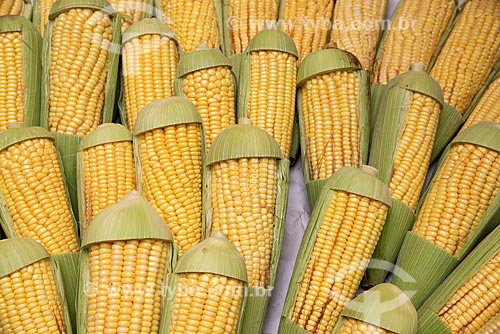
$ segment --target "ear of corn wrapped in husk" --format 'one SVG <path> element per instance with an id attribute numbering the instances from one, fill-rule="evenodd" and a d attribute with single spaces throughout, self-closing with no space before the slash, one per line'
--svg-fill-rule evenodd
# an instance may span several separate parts
<path id="1" fill-rule="evenodd" d="M 132 131 L 139 111 L 147 104 L 156 100 L 174 96 L 174 84 L 179 58 L 179 52 L 177 40 L 170 29 L 158 19 L 152 18 L 143 20 L 128 27 L 124 32 L 122 38 L 122 84 L 119 105 L 121 122 Z"/>
<path id="2" fill-rule="evenodd" d="M 361 168 L 345 167 L 334 173 L 326 182 L 314 208 L 300 247 L 287 294 L 280 324 L 280 334 L 310 333 L 314 334 L 331 333 L 347 303 L 353 298 L 361 281 L 385 222 L 387 211 L 391 204 L 391 196 L 388 187 L 376 177 L 376 171 L 372 167 L 365 166 Z"/>
<path id="3" fill-rule="evenodd" d="M 137 187 L 144 195 L 170 228 L 181 253 L 200 241 L 206 230 L 202 222 L 202 184 L 203 168 L 205 164 L 205 147 L 202 120 L 195 106 L 187 99 L 183 97 L 171 97 L 152 102 L 141 110 L 136 121 L 134 133 L 134 153 L 136 161 Z"/>
<path id="4" fill-rule="evenodd" d="M 0 102 L 0 131 L 4 130 L 9 123 L 19 123 L 28 126 L 34 126 L 39 124 L 40 104 L 41 53 L 41 37 L 36 27 L 24 17 L 18 16 L 6 16 L 0 18 L 0 56 L 2 60 L 0 64 Z"/>
<path id="5" fill-rule="evenodd" d="M 33 6 L 30 0 L 4 0 L 0 5 L 0 17 L 5 16 L 13 15 L 14 16 L 22 16 L 29 20 L 31 20 L 33 10 Z"/>
<path id="6" fill-rule="evenodd" d="M 387 85 L 385 94 L 381 99 L 379 117 L 375 123 L 370 154 L 369 164 L 379 170 L 379 178 L 388 185 L 393 197 L 393 205 L 389 211 L 386 223 L 373 257 L 370 267 L 367 271 L 367 285 L 375 285 L 383 282 L 392 265 L 396 261 L 398 253 L 407 231 L 411 228 L 414 221 L 419 197 L 422 191 L 430 162 L 430 158 L 440 113 L 443 105 L 443 96 L 440 86 L 424 70 L 424 65 L 420 63 L 411 64 L 410 71 L 395 78 Z"/>
<path id="7" fill-rule="evenodd" d="M 42 70 L 42 103 L 40 124 L 54 134 L 56 146 L 60 152 L 70 195 L 73 211 L 78 215 L 76 167 L 76 155 L 81 137 L 93 130 L 100 124 L 112 121 L 114 107 L 119 57 L 120 23 L 108 2 L 104 0 L 57 0 L 51 9 L 43 40 Z"/>
<path id="8" fill-rule="evenodd" d="M 207 157 L 206 185 L 204 197 L 204 213 L 208 231 L 219 231 L 227 235 L 229 240 L 234 244 L 243 256 L 247 268 L 249 291 L 241 333 L 260 333 L 271 293 L 274 286 L 284 227 L 288 195 L 289 171 L 289 161 L 283 158 L 278 143 L 267 132 L 252 125 L 249 119 L 241 118 L 238 125 L 230 126 L 215 139 Z"/>
<path id="9" fill-rule="evenodd" d="M 0 287 L 0 301 L 2 306 L 0 310 L 0 333 L 13 333 L 17 332 L 28 334 L 42 333 L 61 334 L 70 334 L 75 333 L 72 329 L 70 323 L 70 315 L 68 310 L 61 271 L 56 262 L 51 259 L 49 254 L 45 248 L 37 242 L 29 238 L 14 238 L 0 241 Z"/>
<path id="10" fill-rule="evenodd" d="M 386 283 L 382 283 L 359 295 L 350 302 L 342 313 L 341 317 L 332 334 L 348 334 L 352 333 L 373 334 L 417 334 L 417 312 L 409 299 L 400 289 L 393 285 Z"/>
<path id="11" fill-rule="evenodd" d="M 381 34 L 387 8 L 388 0 L 338 0 L 335 4 L 334 8 L 332 29 L 330 33 L 330 41 L 335 42 L 338 48 L 350 52 L 356 56 L 360 63 L 363 69 L 371 73 L 373 69 L 377 48 Z"/>
<path id="12" fill-rule="evenodd" d="M 238 117 L 245 117 L 250 119 L 254 125 L 268 132 L 279 143 L 284 158 L 289 159 L 292 139 L 295 110 L 297 62 L 298 53 L 293 41 L 289 36 L 282 32 L 275 30 L 265 30 L 260 32 L 250 41 L 240 65 L 240 73 L 238 89 Z"/>
<path id="13" fill-rule="evenodd" d="M 178 96 L 183 96 L 189 99 L 196 107 L 202 119 L 205 136 L 206 149 L 209 150 L 213 141 L 221 131 L 236 122 L 236 81 L 233 73 L 231 64 L 219 49 L 209 48 L 205 43 L 197 47 L 194 51 L 183 54 L 180 60 L 177 72 L 177 78 L 175 82 L 175 94 Z"/>
<path id="14" fill-rule="evenodd" d="M 347 52 L 335 48 L 318 51 L 306 57 L 298 70 L 297 87 L 297 106 L 300 130 L 300 143 L 304 174 L 311 208 L 313 206 L 327 178 L 344 166 L 351 166 L 358 167 L 367 162 L 370 127 L 369 114 L 369 104 L 368 73 L 362 69 L 356 58 Z"/>
<path id="15" fill-rule="evenodd" d="M 243 53 L 252 39 L 261 31 L 268 29 L 276 29 L 277 25 L 279 0 L 250 1 L 248 0 L 220 0 L 223 5 L 223 14 L 221 17 L 222 21 L 218 24 L 222 27 L 224 36 L 223 37 L 224 42 L 222 46 L 224 53 L 228 56 L 235 54 Z"/>
<path id="16" fill-rule="evenodd" d="M 500 140 L 500 125 L 484 122 L 470 127 L 459 134 L 445 151 L 438 165 L 438 169 L 420 203 L 414 227 L 406 236 L 398 257 L 394 274 L 393 283 L 403 290 L 412 292 L 411 299 L 417 309 L 456 266 L 464 259 L 483 237 L 495 228 L 500 220 Z"/>
<path id="17" fill-rule="evenodd" d="M 371 90 L 372 124 L 376 119 L 376 115 L 380 99 L 384 94 L 384 89 L 388 82 L 397 76 L 406 72 L 411 64 L 419 62 L 424 64 L 426 69 L 430 69 L 433 58 L 439 51 L 441 47 L 441 39 L 452 24 L 454 18 L 458 12 L 458 0 L 421 0 L 417 2 L 413 0 L 401 0 L 398 4 L 389 25 L 384 32 L 378 48 L 373 73 Z"/>
<path id="18" fill-rule="evenodd" d="M 443 45 L 431 69 L 430 74 L 441 86 L 443 90 L 445 103 L 438 127 L 432 157 L 433 161 L 446 146 L 467 118 L 467 111 L 477 93 L 492 79 L 492 72 L 500 66 L 500 2 L 496 0 L 468 0 L 461 6 L 461 12 L 443 39 Z"/>
<path id="19" fill-rule="evenodd" d="M 133 152 L 132 135 L 125 126 L 117 124 L 107 123 L 99 126 L 82 139 L 77 157 L 79 220 L 80 233 L 82 234 L 92 220 L 102 209 L 119 201 L 129 191 L 135 190 L 136 179 Z"/>
<path id="20" fill-rule="evenodd" d="M 498 268 L 500 264 L 500 226 L 493 230 L 463 261 L 446 279 L 425 302 L 419 310 L 419 327 L 418 332 L 423 334 L 476 333 L 497 315 L 499 315 L 500 272 Z"/>
<path id="21" fill-rule="evenodd" d="M 6 130 L 0 133 L 0 223 L 7 237 L 29 237 L 41 243 L 51 255 L 78 251 L 77 227 L 69 201 L 68 195 L 64 180 L 62 166 L 52 135 L 44 129 L 39 127 L 25 127 L 12 125 Z"/>
<path id="22" fill-rule="evenodd" d="M 163 303 L 166 278 L 175 264 L 176 256 L 172 235 L 168 227 L 147 200 L 136 191 L 132 191 L 116 204 L 110 206 L 101 211 L 91 223 L 82 236 L 82 249 L 80 257 L 80 274 L 79 278 L 77 323 L 78 333 L 104 333 L 143 332 L 158 334 Z"/>
<path id="23" fill-rule="evenodd" d="M 177 38 L 180 47 L 183 52 L 189 52 L 195 50 L 198 45 L 205 43 L 211 48 L 220 48 L 224 45 L 222 21 L 223 13 L 222 6 L 223 8 L 222 0 L 196 0 L 188 2 L 181 0 L 155 0 L 156 16 L 172 30 Z"/>
<path id="24" fill-rule="evenodd" d="M 174 274 L 169 274 L 166 301 L 161 323 L 161 333 L 168 334 L 195 333 L 220 333 L 233 334 L 240 333 L 245 304 L 247 281 L 247 273 L 243 257 L 225 235 L 216 230 L 211 236 L 186 251 L 178 260 Z"/>

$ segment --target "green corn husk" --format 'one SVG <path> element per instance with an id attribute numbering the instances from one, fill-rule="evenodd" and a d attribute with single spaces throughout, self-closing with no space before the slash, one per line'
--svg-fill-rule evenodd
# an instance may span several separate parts
<path id="1" fill-rule="evenodd" d="M 169 275 L 167 285 L 167 294 L 165 299 L 160 328 L 160 332 L 164 334 L 172 334 L 173 312 L 179 275 L 190 273 L 210 273 L 236 279 L 242 282 L 243 296 L 239 314 L 236 333 L 241 333 L 242 321 L 243 316 L 246 312 L 245 308 L 247 296 L 247 273 L 244 260 L 242 256 L 234 245 L 228 241 L 227 236 L 217 231 L 215 231 L 212 235 L 196 245 L 192 247 L 179 257 L 174 273 Z"/>
<path id="2" fill-rule="evenodd" d="M 358 296 L 350 302 L 342 313 L 341 317 L 334 330 L 333 334 L 341 333 L 341 329 L 344 321 L 347 318 L 355 319 L 363 322 L 383 329 L 395 334 L 417 334 L 417 312 L 406 295 L 398 288 L 393 285 L 386 283 L 382 283 Z"/>
<path id="3" fill-rule="evenodd" d="M 360 80 L 360 95 L 358 103 L 358 110 L 360 137 L 360 158 L 358 167 L 367 163 L 369 146 L 370 128 L 369 101 L 369 73 L 363 70 L 355 57 L 350 53 L 334 48 L 321 50 L 308 55 L 303 61 L 298 71 L 297 86 L 297 109 L 300 134 L 300 142 L 301 156 L 303 164 L 303 170 L 310 206 L 314 207 L 325 181 L 324 179 L 313 180 L 311 174 L 311 167 L 307 152 L 307 130 L 305 127 L 305 117 L 302 106 L 302 87 L 306 81 L 318 75 L 339 71 L 358 71 Z"/>
<path id="4" fill-rule="evenodd" d="M 175 96 L 183 96 L 189 99 L 184 92 L 184 79 L 188 74 L 212 68 L 222 67 L 226 67 L 230 69 L 233 77 L 233 85 L 234 103 L 229 106 L 230 115 L 229 116 L 228 125 L 232 125 L 236 123 L 236 94 L 237 96 L 236 80 L 231 63 L 222 53 L 219 49 L 210 48 L 205 44 L 200 44 L 194 51 L 183 54 L 180 60 L 177 70 L 177 78 L 174 84 Z M 219 134 L 225 127 L 218 129 L 218 132 L 209 133 L 208 129 L 212 129 L 211 122 L 220 125 L 223 114 L 211 115 L 211 109 L 200 112 L 202 118 L 205 135 L 205 141 L 208 151 L 213 140 L 213 136 Z M 212 108 L 214 104 L 225 105 L 224 100 L 220 97 L 215 97 L 209 100 L 215 100 L 210 108 Z M 200 102 L 206 102 L 206 97 L 202 96 Z M 190 101 L 196 105 L 198 101 Z"/>
<path id="5" fill-rule="evenodd" d="M 66 326 L 65 333 L 70 334 L 77 333 L 72 329 L 71 310 L 68 302 L 71 297 L 67 295 L 67 291 L 63 283 L 65 283 L 64 277 L 66 267 L 50 256 L 46 249 L 37 242 L 29 238 L 13 238 L 0 241 L 0 257 L 2 260 L 0 263 L 0 277 L 4 277 L 13 273 L 27 266 L 46 259 L 49 259 L 59 298 L 61 305 L 63 319 Z M 74 295 L 75 291 L 70 292 Z"/>
<path id="6" fill-rule="evenodd" d="M 83 235 L 83 232 L 90 223 L 87 219 L 86 201 L 87 199 L 85 185 L 84 158 L 84 151 L 89 148 L 106 144 L 127 141 L 132 142 L 133 138 L 132 135 L 125 126 L 118 124 L 110 123 L 106 123 L 101 125 L 84 137 L 82 138 L 77 155 L 77 182 L 78 204 L 80 234 Z M 97 187 L 101 186 L 110 188 L 110 184 L 97 184 Z M 114 185 L 115 188 L 122 185 Z M 88 194 L 90 198 L 93 195 Z"/>
<path id="7" fill-rule="evenodd" d="M 288 54 L 298 58 L 298 52 L 292 39 L 284 33 L 276 30 L 263 30 L 256 35 L 250 42 L 242 57 L 241 56 L 238 90 L 238 119 L 242 117 L 250 118 L 255 123 L 263 121 L 260 114 L 253 116 L 250 112 L 254 109 L 259 107 L 259 102 L 251 100 L 250 92 L 252 74 L 251 57 L 254 52 L 267 51 L 275 51 Z M 289 115 L 289 123 L 285 125 L 289 132 L 290 138 L 289 142 L 282 142 L 282 138 L 276 138 L 286 159 L 290 158 L 290 150 L 293 139 L 293 124 L 295 116 L 295 108 L 292 110 L 285 110 L 284 106 L 281 106 L 280 113 Z M 264 87 L 260 87 L 266 95 L 266 101 L 275 103 L 282 93 L 278 91 L 271 92 Z M 277 124 L 277 119 L 267 120 L 267 114 L 265 124 L 272 124 L 272 127 L 266 126 L 265 130 L 271 135 L 275 136 L 275 128 L 282 128 L 281 124 Z M 295 107 L 296 91 L 294 86 L 291 91 L 293 104 Z M 272 77 L 265 84 L 271 84 Z M 272 65 L 277 67 L 277 63 Z M 280 136 L 279 131 L 276 135 Z"/>
<path id="8" fill-rule="evenodd" d="M 132 191 L 116 204 L 110 206 L 98 213 L 85 232 L 82 237 L 82 249 L 79 260 L 80 268 L 77 295 L 78 310 L 77 315 L 77 333 L 86 333 L 87 327 L 88 296 L 93 293 L 97 293 L 99 287 L 91 286 L 89 262 L 90 252 L 90 246 L 102 243 L 119 241 L 142 240 L 147 239 L 162 240 L 171 246 L 167 248 L 164 276 L 162 285 L 155 288 L 155 293 L 162 293 L 168 274 L 172 272 L 177 256 L 175 244 L 173 244 L 173 237 L 168 227 L 147 200 L 136 191 Z"/>
<path id="9" fill-rule="evenodd" d="M 266 132 L 252 125 L 249 119 L 241 118 L 237 125 L 231 126 L 222 132 L 214 142 L 207 158 L 207 168 L 205 176 L 205 190 L 203 200 L 204 219 L 207 225 L 207 232 L 212 230 L 211 183 L 213 177 L 211 173 L 213 164 L 228 160 L 244 158 L 274 158 L 278 159 L 276 204 L 274 217 L 273 241 L 269 272 L 269 279 L 267 287 L 249 286 L 245 312 L 240 333 L 245 334 L 261 333 L 269 300 L 275 283 L 279 258 L 281 249 L 288 198 L 289 174 L 289 161 L 283 158 L 277 142 Z"/>
<path id="10" fill-rule="evenodd" d="M 22 35 L 23 78 L 24 86 L 23 96 L 24 108 L 24 120 L 23 124 L 26 126 L 35 126 L 39 125 L 40 96 L 41 64 L 41 51 L 42 39 L 36 27 L 27 19 L 21 16 L 4 16 L 0 18 L 0 34 L 14 32 L 20 32 Z M 1 66 L 12 66 L 9 62 Z"/>
<path id="11" fill-rule="evenodd" d="M 156 18 L 147 18 L 129 26 L 122 34 L 121 45 L 122 50 L 126 44 L 144 35 L 159 35 L 174 41 L 178 47 L 178 42 L 172 31 L 166 25 Z M 133 130 L 133 126 L 129 126 L 126 107 L 125 86 L 125 81 L 123 73 L 125 64 L 123 58 L 120 67 L 120 74 L 119 79 L 120 85 L 118 101 L 118 107 L 121 123 L 129 128 L 132 133 Z M 165 92 L 166 96 L 161 96 L 162 99 L 174 95 L 174 92 L 172 88 L 172 92 Z M 154 71 L 142 73 L 144 74 L 154 76 Z M 183 54 L 178 48 L 179 55 Z M 135 71 L 131 68 L 131 72 Z"/>
<path id="12" fill-rule="evenodd" d="M 415 93 L 419 93 L 432 98 L 442 106 L 444 102 L 442 92 L 437 82 L 424 72 L 425 67 L 421 62 L 410 66 L 410 71 L 395 78 L 385 87 L 385 94 L 381 99 L 380 108 L 383 112 L 376 121 L 372 139 L 372 145 L 370 155 L 369 164 L 379 170 L 379 177 L 387 186 L 391 182 L 397 150 L 402 138 L 402 132 L 407 120 L 407 115 Z M 389 211 L 385 226 L 374 253 L 373 259 L 367 272 L 365 284 L 372 286 L 382 283 L 395 262 L 397 258 L 398 251 L 402 244 L 407 231 L 411 228 L 416 217 L 413 208 L 393 197 L 392 201 L 393 205 Z M 419 194 L 423 189 L 415 189 Z M 427 169 L 429 165 L 419 167 Z M 431 158 L 427 156 L 422 158 Z"/>
<path id="13" fill-rule="evenodd" d="M 491 204 L 481 217 L 475 229 L 470 233 L 466 242 L 461 248 L 457 256 L 453 256 L 427 240 L 419 236 L 412 231 L 408 232 L 399 253 L 393 279 L 393 283 L 407 293 L 411 293 L 410 299 L 418 309 L 429 296 L 446 278 L 474 248 L 481 240 L 497 226 L 500 221 L 500 193 L 498 193 Z M 481 122 L 463 131 L 457 136 L 443 153 L 438 165 L 437 170 L 427 190 L 420 201 L 417 215 L 426 199 L 426 196 L 432 188 L 436 178 L 442 168 L 445 168 L 446 159 L 452 146 L 467 143 L 479 145 L 495 151 L 500 152 L 500 143 L 498 139 L 500 135 L 500 126 L 487 122 Z M 434 264 L 429 267 L 429 263 Z"/>
<path id="14" fill-rule="evenodd" d="M 348 167 L 342 168 L 336 172 L 326 181 L 312 212 L 310 221 L 304 234 L 298 253 L 299 255 L 296 261 L 290 282 L 281 318 L 279 332 L 281 334 L 305 334 L 309 333 L 292 320 L 293 313 L 296 301 L 302 281 L 307 270 L 307 266 L 315 246 L 316 240 L 328 207 L 335 191 L 344 191 L 379 201 L 390 207 L 392 202 L 390 192 L 386 185 L 381 182 L 376 176 L 376 171 L 372 168 L 364 165 L 362 168 Z M 378 234 L 382 231 L 370 231 Z"/>
<path id="15" fill-rule="evenodd" d="M 37 138 L 46 138 L 55 142 L 54 134 L 51 134 L 46 130 L 40 127 L 26 127 L 16 124 L 11 124 L 6 131 L 0 133 L 0 151 L 1 151 L 11 146 L 24 141 Z M 13 219 L 7 206 L 4 196 L 0 190 L 0 224 L 7 238 L 22 237 L 28 237 L 21 235 L 16 235 L 14 227 Z M 76 220 L 70 204 L 69 190 L 67 180 L 63 179 L 63 183 L 65 187 L 66 196 L 66 200 L 74 224 L 75 236 L 78 240 L 78 230 Z M 62 175 L 58 175 L 54 174 L 54 177 L 59 177 L 64 178 L 64 167 L 60 151 L 59 154 L 59 164 L 61 168 Z M 57 149 L 57 145 L 54 142 L 54 144 Z"/>
<path id="16" fill-rule="evenodd" d="M 447 303 L 450 298 L 489 261 L 499 254 L 500 250 L 500 227 L 498 227 L 486 237 L 456 268 L 446 279 L 430 296 L 420 308 L 418 311 L 419 318 L 418 327 L 418 334 L 451 334 L 452 332 L 446 325 L 439 316 L 439 312 Z"/>
<path id="17" fill-rule="evenodd" d="M 79 260 L 79 253 L 70 253 L 66 254 L 51 255 L 51 259 L 55 268 L 57 268 L 60 272 L 66 298 L 69 316 L 70 316 L 70 323 L 73 333 L 77 333 L 76 320 L 77 309 L 76 292 L 78 288 Z"/>

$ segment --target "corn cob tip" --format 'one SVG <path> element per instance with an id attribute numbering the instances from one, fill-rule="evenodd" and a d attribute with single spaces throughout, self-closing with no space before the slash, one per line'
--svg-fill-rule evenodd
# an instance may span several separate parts
<path id="1" fill-rule="evenodd" d="M 338 45 L 337 42 L 333 41 L 330 42 L 325 44 L 322 48 L 323 50 L 330 49 L 338 49 Z"/>
<path id="2" fill-rule="evenodd" d="M 379 173 L 378 169 L 374 167 L 367 165 L 362 165 L 360 168 L 364 171 L 376 177 L 378 177 Z"/>
<path id="3" fill-rule="evenodd" d="M 415 62 L 417 63 L 412 63 L 410 66 L 410 71 L 425 71 L 426 69 L 426 65 L 420 62 Z"/>
<path id="4" fill-rule="evenodd" d="M 253 124 L 250 118 L 242 117 L 241 116 L 238 120 L 238 124 L 243 125 L 253 125 Z"/>

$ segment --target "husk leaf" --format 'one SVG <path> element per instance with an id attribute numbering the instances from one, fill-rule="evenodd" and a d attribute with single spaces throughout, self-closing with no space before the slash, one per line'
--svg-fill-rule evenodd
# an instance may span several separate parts
<path id="1" fill-rule="evenodd" d="M 180 59 L 177 69 L 177 78 L 183 77 L 188 74 L 194 72 L 201 70 L 215 67 L 224 66 L 231 68 L 231 64 L 230 62 L 219 49 L 210 48 L 205 44 L 200 44 L 195 50 L 190 52 L 184 53 Z"/>
<path id="2" fill-rule="evenodd" d="M 452 332 L 441 320 L 437 314 L 433 311 L 425 307 L 421 307 L 418 311 L 418 334 L 452 334 Z"/>
<path id="3" fill-rule="evenodd" d="M 0 257 L 3 261 L 0 261 L 0 278 L 7 276 L 29 265 L 50 257 L 46 249 L 42 245 L 30 238 L 19 238 L 15 237 L 10 239 L 0 240 Z"/>
<path id="4" fill-rule="evenodd" d="M 297 58 L 299 57 L 297 49 L 291 37 L 284 33 L 278 30 L 263 30 L 258 33 L 255 36 L 250 42 L 245 52 L 262 51 L 276 51 L 288 53 L 293 55 Z"/>
<path id="5" fill-rule="evenodd" d="M 127 27 L 122 35 L 121 44 L 123 45 L 133 39 L 140 37 L 140 36 L 153 34 L 163 36 L 173 40 L 177 43 L 176 39 L 173 32 L 166 25 L 156 18 L 146 18 Z"/>
<path id="6" fill-rule="evenodd" d="M 463 123 L 462 117 L 458 111 L 453 107 L 445 102 L 442 112 L 441 112 L 432 153 L 431 156 L 431 161 L 435 160 L 460 128 Z"/>
<path id="7" fill-rule="evenodd" d="M 77 307 L 76 300 L 76 292 L 78 288 L 79 260 L 79 253 L 73 253 L 53 255 L 51 258 L 52 266 L 60 272 L 62 287 L 63 285 L 66 302 L 68 314 L 69 314 L 70 322 L 65 322 L 69 325 L 71 325 L 73 333 L 76 333 L 76 311 Z"/>
<path id="8" fill-rule="evenodd" d="M 85 150 L 89 148 L 110 143 L 126 141 L 132 141 L 133 137 L 129 130 L 124 126 L 120 124 L 112 123 L 105 123 L 100 125 L 94 130 L 82 138 L 79 147 L 79 151 Z"/>
<path id="9" fill-rule="evenodd" d="M 114 15 L 115 13 L 111 5 L 105 0 L 57 0 L 53 5 L 50 11 L 49 16 L 49 20 L 55 19 L 58 15 L 71 9 L 78 8 L 87 8 L 95 10 L 101 11 L 109 15 Z"/>

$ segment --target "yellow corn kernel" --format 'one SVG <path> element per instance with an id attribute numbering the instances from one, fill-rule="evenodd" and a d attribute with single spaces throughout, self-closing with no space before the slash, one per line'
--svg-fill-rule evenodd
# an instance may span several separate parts
<path id="1" fill-rule="evenodd" d="M 229 20 L 228 22 L 231 41 L 231 54 L 243 53 L 252 39 L 258 32 L 270 27 L 277 19 L 278 15 L 278 0 L 272 0 L 252 1 L 246 0 L 231 0 L 229 8 Z"/>
<path id="2" fill-rule="evenodd" d="M 87 225 L 101 211 L 108 206 L 117 203 L 128 191 L 132 191 L 136 188 L 134 163 L 132 141 L 122 141 L 102 144 L 88 148 L 83 151 L 83 166 L 86 219 Z M 83 226 L 80 220 L 81 227 L 86 230 L 87 226 Z"/>
<path id="3" fill-rule="evenodd" d="M 356 319 L 350 318 L 346 318 L 338 334 L 394 334 L 393 332 L 383 329 L 374 325 L 368 324 Z"/>
<path id="4" fill-rule="evenodd" d="M 304 57 L 313 52 L 320 50 L 327 42 L 327 33 L 332 19 L 334 0 L 302 1 L 304 0 L 288 0 L 284 2 L 284 16 L 282 22 L 282 31 L 286 33 L 292 38 L 296 45 L 299 56 L 298 63 L 300 64 Z"/>
<path id="5" fill-rule="evenodd" d="M 471 113 L 465 124 L 462 127 L 461 131 L 477 123 L 487 121 L 496 123 L 500 123 L 500 103 L 498 103 L 500 100 L 500 77 L 490 84 L 490 85 L 485 93 L 477 105 Z"/>
<path id="6" fill-rule="evenodd" d="M 81 136 L 85 135 L 97 127 L 101 122 L 104 103 L 108 62 L 108 56 L 112 33 L 112 21 L 107 14 L 98 10 L 77 8 L 61 13 L 55 20 L 52 32 L 51 41 L 50 73 L 49 84 L 49 131 L 71 134 Z"/>
<path id="7" fill-rule="evenodd" d="M 5 130 L 8 123 L 23 123 L 25 110 L 24 99 L 25 88 L 24 85 L 23 60 L 23 40 L 21 32 L 5 32 L 0 34 L 0 125 L 0 131 Z"/>
<path id="8" fill-rule="evenodd" d="M 393 17 L 390 29 L 387 30 L 384 43 L 380 46 L 382 49 L 381 54 L 375 65 L 373 81 L 374 84 L 386 84 L 393 78 L 407 71 L 411 64 L 418 62 L 423 63 L 427 69 L 438 48 L 440 40 L 448 25 L 453 16 L 456 6 L 455 0 L 402 0 Z"/>
<path id="9" fill-rule="evenodd" d="M 440 103 L 430 97 L 414 92 L 412 101 L 409 107 L 399 143 L 396 150 L 391 179 L 389 185 L 393 197 L 403 202 L 412 210 L 416 210 L 420 194 L 423 188 L 429 164 L 441 108 Z"/>
<path id="10" fill-rule="evenodd" d="M 413 229 L 414 232 L 452 255 L 457 255 L 477 226 L 486 210 L 493 201 L 500 188 L 496 185 L 500 184 L 500 154 L 494 150 L 468 143 L 461 143 L 453 145 L 450 151 L 438 173 L 421 208 Z"/>
<path id="11" fill-rule="evenodd" d="M 209 48 L 220 48 L 220 38 L 215 5 L 215 1 L 205 0 L 183 1 L 185 0 L 161 0 L 161 7 L 163 14 L 165 24 L 173 31 L 179 42 L 181 49 L 185 52 L 194 51 L 198 45 L 203 43 L 207 44 Z"/>
<path id="12" fill-rule="evenodd" d="M 138 22 L 145 17 L 145 14 L 152 14 L 152 5 L 147 5 L 145 0 L 110 0 L 108 1 L 116 12 L 122 14 L 122 22 L 121 27 L 122 33 L 130 25 Z M 150 6 L 151 8 L 146 7 Z"/>
<path id="13" fill-rule="evenodd" d="M 446 304 L 437 314 L 453 333 L 470 334 L 475 334 L 487 323 L 500 313 L 500 251 L 496 256 L 491 259 L 473 276 L 455 292 L 455 294 L 448 300 Z"/>
<path id="14" fill-rule="evenodd" d="M 360 144 L 361 140 L 359 100 L 360 94 L 360 79 L 357 71 L 338 71 L 336 72 L 319 75 L 307 81 L 302 89 L 302 106 L 306 136 L 306 150 L 309 161 L 311 180 L 326 179 L 339 169 L 346 166 L 358 167 L 361 162 Z"/>
<path id="15" fill-rule="evenodd" d="M 499 313 L 482 327 L 476 334 L 496 334 L 500 332 L 500 313 Z"/>
<path id="16" fill-rule="evenodd" d="M 46 24 L 48 23 L 48 19 L 50 11 L 52 7 L 56 0 L 38 0 L 38 5 L 40 9 L 39 27 L 42 37 L 43 37 L 45 29 Z"/>
<path id="17" fill-rule="evenodd" d="M 224 334 L 236 334 L 238 327 L 238 320 L 243 297 L 243 282 L 232 278 L 209 273 L 184 273 L 179 275 L 174 303 L 172 311 L 173 318 L 169 332 L 173 334 L 205 333 L 209 334 L 213 333 Z"/>
<path id="18" fill-rule="evenodd" d="M 278 143 L 285 158 L 289 158 L 292 137 L 295 108 L 296 86 L 296 57 L 288 53 L 276 51 L 253 51 L 250 56 L 250 79 L 247 106 L 247 117 L 251 119 L 254 125 L 264 130 L 274 137 Z"/>
<path id="19" fill-rule="evenodd" d="M 0 16 L 13 15 L 22 15 L 22 14 L 24 7 L 24 1 L 22 0 L 3 0 L 0 4 Z"/>
<path id="20" fill-rule="evenodd" d="M 212 230 L 221 232 L 227 235 L 229 239 L 243 256 L 247 270 L 249 286 L 267 288 L 269 283 L 271 257 L 273 249 L 277 184 L 278 162 L 273 158 L 243 158 L 219 162 L 213 165 L 212 170 L 211 186 Z"/>
<path id="21" fill-rule="evenodd" d="M 443 48 L 440 53 L 430 74 L 441 85 L 444 95 L 444 101 L 455 108 L 460 114 L 464 114 L 475 96 L 500 60 L 500 0 L 473 0 L 467 2 Z"/>
<path id="22" fill-rule="evenodd" d="M 176 73 L 179 56 L 177 46 L 174 40 L 167 37 L 154 34 L 137 37 L 124 44 L 122 59 L 122 67 L 125 89 L 125 99 L 128 127 L 132 132 L 138 112 L 147 104 L 158 99 L 169 97 L 174 95 L 173 83 L 176 77 Z"/>
<path id="23" fill-rule="evenodd" d="M 384 18 L 388 0 L 339 0 L 335 2 L 334 15 L 334 19 L 330 39 L 331 42 L 335 42 L 338 48 L 344 50 L 348 51 L 356 56 L 364 70 L 371 72 L 373 68 L 373 64 L 382 27 L 382 23 Z"/>
<path id="24" fill-rule="evenodd" d="M 87 334 L 116 333 L 139 333 L 158 334 L 161 312 L 162 293 L 168 245 L 166 241 L 145 239 L 146 240 L 135 240 L 119 241 L 97 244 L 90 246 L 89 257 L 89 291 L 87 295 Z"/>
<path id="25" fill-rule="evenodd" d="M 70 210 L 56 148 L 51 140 L 47 138 L 35 138 L 20 142 L 0 151 L 0 188 L 13 223 L 13 228 L 16 235 L 20 237 L 29 237 L 41 243 L 50 254 L 57 254 L 78 251 L 78 246 L 73 219 Z"/>
<path id="26" fill-rule="evenodd" d="M 201 197 L 202 157 L 202 145 L 200 124 L 194 123 L 182 124 L 153 130 L 140 134 L 140 156 L 142 172 L 142 183 L 144 195 L 168 225 L 174 236 L 174 240 L 179 246 L 179 252 L 182 253 L 193 245 L 201 241 L 202 226 L 201 221 L 201 213 L 202 201 Z"/>
<path id="27" fill-rule="evenodd" d="M 312 334 L 331 333 L 343 310 L 347 304 L 353 297 L 360 283 L 376 245 L 384 224 L 388 209 L 387 205 L 372 199 L 336 190 L 331 197 L 315 241 L 313 250 L 300 284 L 293 311 L 292 321 Z"/>
<path id="28" fill-rule="evenodd" d="M 225 66 L 216 67 L 200 70 L 187 74 L 183 81 L 183 88 L 184 94 L 197 108 L 201 116 L 204 128 L 206 148 L 208 151 L 213 141 L 218 135 L 223 130 L 236 122 L 235 117 L 236 113 L 235 108 L 235 82 L 230 68 Z"/>
<path id="29" fill-rule="evenodd" d="M 41 333 L 62 334 L 67 333 L 62 310 L 62 304 L 58 294 L 54 276 L 48 258 L 37 262 L 33 263 L 7 276 L 0 278 L 0 303 L 2 306 L 0 309 L 0 333 L 12 333 L 35 334 Z"/>

